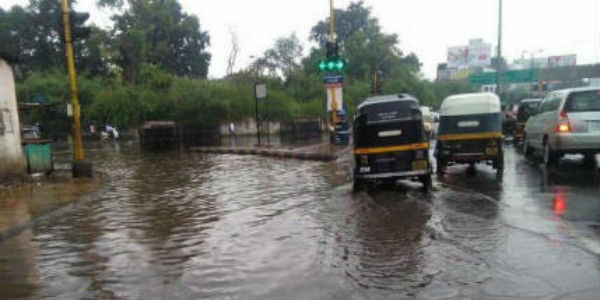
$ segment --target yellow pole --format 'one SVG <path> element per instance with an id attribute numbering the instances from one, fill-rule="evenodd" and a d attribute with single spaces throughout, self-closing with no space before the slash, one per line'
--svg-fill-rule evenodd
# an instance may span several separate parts
<path id="1" fill-rule="evenodd" d="M 378 84 L 377 80 L 378 80 L 377 76 L 377 72 L 376 70 L 373 74 L 373 81 L 374 95 L 378 94 L 378 92 L 377 88 Z"/>
<path id="2" fill-rule="evenodd" d="M 72 40 L 72 34 L 71 32 L 68 0 L 61 0 L 62 14 L 62 21 L 64 30 L 65 50 L 68 74 L 70 85 L 70 95 L 72 103 L 73 117 L 73 133 L 74 155 L 74 160 L 77 162 L 84 160 L 84 154 L 81 135 L 80 112 L 80 108 L 78 98 L 77 86 Z"/>
<path id="3" fill-rule="evenodd" d="M 329 40 L 330 42 L 334 42 L 335 23 L 334 9 L 334 5 L 333 0 L 330 0 L 330 13 L 329 32 Z"/>

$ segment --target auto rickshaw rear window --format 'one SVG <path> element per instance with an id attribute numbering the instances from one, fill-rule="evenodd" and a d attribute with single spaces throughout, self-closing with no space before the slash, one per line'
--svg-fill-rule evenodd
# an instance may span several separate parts
<path id="1" fill-rule="evenodd" d="M 379 123 L 412 120 L 421 120 L 421 115 L 418 109 L 414 109 L 414 103 L 409 101 L 395 101 L 393 102 L 386 102 L 374 104 L 366 106 L 361 109 L 361 114 L 366 115 L 367 121 L 369 123 Z"/>

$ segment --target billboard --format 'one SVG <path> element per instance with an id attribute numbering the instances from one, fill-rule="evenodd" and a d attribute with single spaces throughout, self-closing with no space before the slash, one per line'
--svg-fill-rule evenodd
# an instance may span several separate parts
<path id="1" fill-rule="evenodd" d="M 570 54 L 572 55 L 568 55 L 552 56 L 548 57 L 548 67 L 556 67 L 571 66 L 575 66 L 576 64 L 576 55 L 574 54 Z"/>
<path id="2" fill-rule="evenodd" d="M 474 39 L 469 41 L 469 45 L 465 46 L 456 46 L 448 48 L 447 56 L 448 68 L 466 68 L 485 67 L 491 65 L 491 45 L 482 41 L 481 39 Z"/>
<path id="3" fill-rule="evenodd" d="M 454 47 L 450 47 L 448 48 L 447 57 L 447 64 L 448 68 L 457 68 L 461 66 L 466 66 L 468 59 L 468 53 L 469 51 L 467 46 L 456 46 Z"/>

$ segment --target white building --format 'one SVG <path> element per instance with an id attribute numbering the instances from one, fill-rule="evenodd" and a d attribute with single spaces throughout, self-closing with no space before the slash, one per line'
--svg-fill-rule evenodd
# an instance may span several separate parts
<path id="1" fill-rule="evenodd" d="M 21 137 L 17 103 L 16 99 L 14 79 L 12 69 L 6 60 L 0 54 L 0 183 L 5 180 L 10 178 L 24 176 L 26 167 L 21 144 Z"/>

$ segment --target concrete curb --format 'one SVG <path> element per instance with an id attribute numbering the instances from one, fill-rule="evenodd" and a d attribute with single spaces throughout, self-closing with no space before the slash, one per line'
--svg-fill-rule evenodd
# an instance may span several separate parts
<path id="1" fill-rule="evenodd" d="M 278 149 L 243 148 L 210 147 L 193 147 L 188 150 L 193 152 L 206 153 L 227 154 L 250 155 L 256 155 L 269 157 L 297 159 L 303 160 L 322 161 L 329 162 L 337 159 L 337 155 L 335 154 L 316 152 L 297 152 L 288 150 Z"/>

